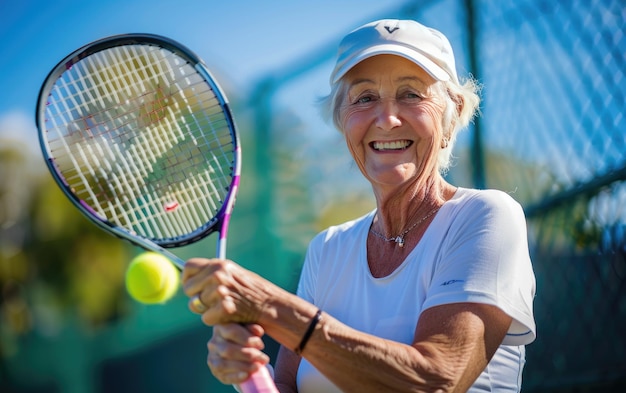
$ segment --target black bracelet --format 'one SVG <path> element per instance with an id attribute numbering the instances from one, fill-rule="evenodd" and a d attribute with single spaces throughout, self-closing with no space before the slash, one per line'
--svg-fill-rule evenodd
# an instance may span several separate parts
<path id="1" fill-rule="evenodd" d="M 315 329 L 316 325 L 318 324 L 321 319 L 322 314 L 322 310 L 318 309 L 316 313 L 306 331 L 299 345 L 294 351 L 297 355 L 301 354 L 303 350 Z"/>

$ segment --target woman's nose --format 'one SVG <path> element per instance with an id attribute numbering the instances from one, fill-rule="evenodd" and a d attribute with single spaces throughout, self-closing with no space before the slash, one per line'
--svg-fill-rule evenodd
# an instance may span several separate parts
<path id="1" fill-rule="evenodd" d="M 378 127 L 384 130 L 390 130 L 401 125 L 401 122 L 399 112 L 399 108 L 395 99 L 381 99 L 378 103 L 378 107 L 377 120 L 376 122 Z"/>

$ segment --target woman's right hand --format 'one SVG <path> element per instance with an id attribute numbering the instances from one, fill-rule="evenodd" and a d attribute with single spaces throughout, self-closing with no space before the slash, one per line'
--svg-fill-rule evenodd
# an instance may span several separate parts
<path id="1" fill-rule="evenodd" d="M 213 325 L 213 334 L 208 343 L 208 355 L 207 364 L 214 376 L 223 384 L 239 384 L 245 381 L 255 371 L 269 363 L 269 356 L 263 352 L 264 346 L 262 339 L 265 330 L 259 325 L 255 324 L 246 325 L 234 324 Z"/>

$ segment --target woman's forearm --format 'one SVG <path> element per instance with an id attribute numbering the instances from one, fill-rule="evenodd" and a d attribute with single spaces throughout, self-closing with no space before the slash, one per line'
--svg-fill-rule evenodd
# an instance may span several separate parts
<path id="1" fill-rule="evenodd" d="M 451 305 L 433 310 L 425 310 L 425 320 L 430 316 L 434 323 L 423 323 L 421 329 L 417 329 L 415 342 L 411 345 L 391 341 L 352 329 L 325 313 L 313 333 L 302 354 L 323 375 L 343 391 L 374 392 L 386 391 L 403 392 L 444 392 L 463 391 L 470 386 L 487 364 L 506 332 L 510 320 L 505 316 L 497 326 L 501 326 L 497 332 L 488 334 L 494 338 L 485 343 L 485 321 L 494 318 L 490 313 L 495 313 L 497 317 L 502 317 L 497 310 L 484 310 L 482 305 Z M 265 326 L 267 333 L 287 348 L 295 348 L 306 329 L 307 323 L 316 310 L 315 306 L 296 298 L 287 308 L 298 315 L 285 319 L 278 317 L 275 326 Z M 289 339 L 282 339 L 280 332 L 288 332 Z M 289 326 L 288 320 L 297 320 L 296 324 Z M 277 310 L 276 316 L 285 314 Z"/>

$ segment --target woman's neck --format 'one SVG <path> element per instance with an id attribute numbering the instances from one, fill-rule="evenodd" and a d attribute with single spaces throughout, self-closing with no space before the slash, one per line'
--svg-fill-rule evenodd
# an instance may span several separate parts
<path id="1" fill-rule="evenodd" d="M 387 237 L 397 236 L 426 217 L 439 208 L 454 195 L 456 188 L 445 181 L 441 176 L 438 175 L 424 182 L 419 182 L 394 190 L 380 191 L 374 191 L 377 204 L 377 214 L 372 225 L 373 229 Z"/>

